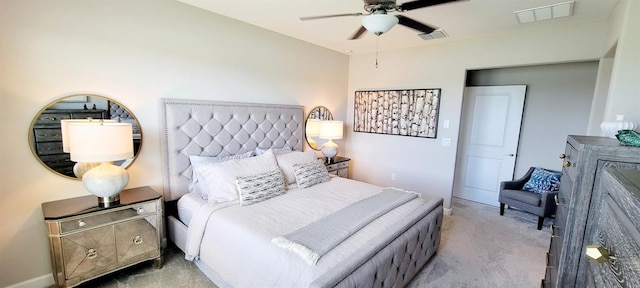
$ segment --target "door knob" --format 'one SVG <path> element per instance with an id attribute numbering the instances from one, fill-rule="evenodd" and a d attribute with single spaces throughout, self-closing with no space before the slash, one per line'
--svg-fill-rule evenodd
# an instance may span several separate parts
<path id="1" fill-rule="evenodd" d="M 599 263 L 603 263 L 608 261 L 611 260 L 617 259 L 617 258 L 610 254 L 610 252 L 604 247 L 600 245 L 589 245 L 586 247 L 586 251 L 585 253 L 588 258 L 593 261 Z"/>
<path id="2" fill-rule="evenodd" d="M 559 157 L 561 159 L 565 159 L 566 157 L 566 155 L 564 154 L 560 154 Z"/>
<path id="3" fill-rule="evenodd" d="M 564 161 L 563 163 L 563 167 L 570 167 L 572 165 L 571 162 L 567 161 Z"/>

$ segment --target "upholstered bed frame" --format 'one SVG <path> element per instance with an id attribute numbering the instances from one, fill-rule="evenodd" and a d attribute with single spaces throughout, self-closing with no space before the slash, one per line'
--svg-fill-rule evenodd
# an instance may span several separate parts
<path id="1" fill-rule="evenodd" d="M 198 100 L 162 99 L 162 158 L 165 202 L 175 201 L 188 192 L 188 182 L 192 172 L 188 156 L 193 155 L 219 156 L 236 154 L 260 148 L 270 148 L 291 147 L 297 150 L 302 150 L 304 138 L 304 114 L 302 106 L 223 102 Z M 375 249 L 360 251 L 324 274 L 313 282 L 311 287 L 403 287 L 413 278 L 436 251 L 440 241 L 440 233 L 442 222 L 442 199 L 428 202 L 404 219 L 390 231 L 369 245 Z M 167 215 L 167 237 L 181 249 L 185 250 L 187 227 L 173 215 Z M 229 287 L 223 278 L 198 259 L 195 264 L 219 287 Z"/>

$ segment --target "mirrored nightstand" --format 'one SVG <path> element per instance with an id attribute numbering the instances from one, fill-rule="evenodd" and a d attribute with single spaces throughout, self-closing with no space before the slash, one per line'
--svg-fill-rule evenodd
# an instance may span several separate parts
<path id="1" fill-rule="evenodd" d="M 341 177 L 345 178 L 349 178 L 349 166 L 350 158 L 343 157 L 339 156 L 334 156 L 329 163 L 326 157 L 318 158 L 323 160 L 329 173 Z"/>
<path id="2" fill-rule="evenodd" d="M 58 287 L 70 287 L 128 266 L 148 260 L 155 260 L 156 269 L 162 267 L 162 241 L 164 236 L 163 203 L 161 195 L 149 187 L 126 189 L 120 193 L 120 202 L 110 207 L 99 207 L 97 196 L 85 196 L 43 203 L 42 208 L 43 214 L 48 230 L 54 278 Z"/>

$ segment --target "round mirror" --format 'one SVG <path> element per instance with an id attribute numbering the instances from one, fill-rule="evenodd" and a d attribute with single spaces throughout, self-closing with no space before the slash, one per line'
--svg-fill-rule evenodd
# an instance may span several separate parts
<path id="1" fill-rule="evenodd" d="M 73 167 L 76 163 L 70 160 L 70 154 L 63 152 L 61 125 L 61 120 L 68 119 L 109 119 L 113 121 L 131 123 L 133 132 L 133 141 L 134 157 L 113 164 L 126 168 L 134 161 L 140 150 L 142 139 L 142 134 L 139 123 L 129 109 L 116 101 L 100 95 L 78 94 L 64 97 L 51 102 L 38 112 L 32 121 L 29 131 L 29 144 L 34 155 L 43 166 L 57 174 L 68 178 L 81 180 L 74 175 Z"/>
<path id="2" fill-rule="evenodd" d="M 315 138 L 319 137 L 318 136 L 319 124 L 320 121 L 333 120 L 333 116 L 329 109 L 323 106 L 317 106 L 310 111 L 306 119 L 305 124 L 305 138 L 309 147 L 315 150 L 319 150 L 319 148 Z"/>

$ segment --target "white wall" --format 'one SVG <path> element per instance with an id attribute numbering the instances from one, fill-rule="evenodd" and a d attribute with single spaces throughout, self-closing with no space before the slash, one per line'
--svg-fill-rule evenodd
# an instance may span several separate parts
<path id="1" fill-rule="evenodd" d="M 608 24 L 595 22 L 552 30 L 539 30 L 527 25 L 517 34 L 507 34 L 463 41 L 454 41 L 409 49 L 380 53 L 379 59 L 380 67 L 376 69 L 374 65 L 375 54 L 354 55 L 350 59 L 349 84 L 347 149 L 353 161 L 352 175 L 357 179 L 381 185 L 395 186 L 420 191 L 429 195 L 439 196 L 445 198 L 445 207 L 451 207 L 451 200 L 462 100 L 466 70 L 485 68 L 520 66 L 547 63 L 569 62 L 600 59 L 605 53 L 605 41 L 594 42 L 594 39 L 605 39 Z M 438 139 L 428 139 L 352 132 L 354 91 L 361 89 L 387 89 L 409 88 L 442 88 L 442 95 L 439 120 Z M 440 146 L 442 138 L 451 138 L 453 145 L 449 147 Z M 443 120 L 450 120 L 450 129 L 442 127 Z M 390 173 L 396 173 L 397 181 L 391 181 Z M 384 44 L 384 34 L 379 40 Z"/>
<path id="2" fill-rule="evenodd" d="M 327 105 L 337 119 L 345 119 L 348 70 L 348 56 L 229 19 L 171 0 L 82 1 L 62 0 L 2 0 L 0 4 L 0 121 L 4 123 L 0 165 L 1 180 L 0 217 L 3 221 L 0 237 L 0 288 L 34 278 L 45 282 L 52 279 L 46 230 L 40 205 L 44 202 L 88 194 L 80 182 L 56 176 L 41 166 L 31 153 L 27 139 L 29 125 L 36 113 L 50 101 L 69 94 L 90 93 L 108 96 L 124 104 L 135 114 L 142 126 L 144 140 L 140 155 L 129 169 L 130 179 L 129 187 L 148 185 L 160 192 L 162 185 L 159 135 L 160 97 L 304 105 L 307 110 L 316 105 Z M 48 283 L 36 282 L 26 286 L 42 287 Z"/>
<path id="3" fill-rule="evenodd" d="M 626 115 L 624 119 L 640 124 L 640 16 L 640 1 L 632 0 L 621 0 L 618 4 L 615 13 L 623 19 L 621 24 L 612 25 L 611 34 L 619 35 L 617 42 L 613 67 L 611 72 L 610 87 L 607 99 L 604 120 L 609 121 L 615 120 L 615 115 L 619 114 Z"/>

